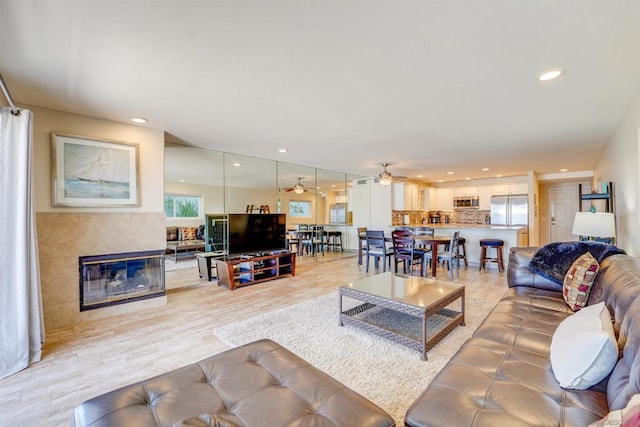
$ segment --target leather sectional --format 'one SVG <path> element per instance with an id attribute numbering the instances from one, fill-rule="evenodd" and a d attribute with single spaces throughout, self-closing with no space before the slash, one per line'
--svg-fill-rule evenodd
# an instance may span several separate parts
<path id="1" fill-rule="evenodd" d="M 492 426 L 586 426 L 603 418 L 609 411 L 625 407 L 632 396 L 640 391 L 640 260 L 626 255 L 613 255 L 603 260 L 589 297 L 588 305 L 604 302 L 612 316 L 621 356 L 608 378 L 586 390 L 568 390 L 560 387 L 551 368 L 550 349 L 552 337 L 559 323 L 572 313 L 563 299 L 561 286 L 529 271 L 529 261 L 538 248 L 510 248 L 508 278 L 509 290 L 472 336 L 439 373 L 407 412 L 405 424 L 412 427 L 423 426 Z"/>
<path id="2" fill-rule="evenodd" d="M 259 426 L 376 427 L 395 426 L 393 419 L 377 406 L 271 340 L 261 340 L 223 352 L 191 365 L 110 392 L 89 400 L 75 408 L 72 420 L 74 426 L 110 427 L 117 426 L 137 427 L 148 426 Z"/>

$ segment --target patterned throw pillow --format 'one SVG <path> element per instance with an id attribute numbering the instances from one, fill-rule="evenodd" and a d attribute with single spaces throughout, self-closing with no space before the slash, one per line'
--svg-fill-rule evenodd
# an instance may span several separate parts
<path id="1" fill-rule="evenodd" d="M 599 265 L 596 259 L 588 252 L 587 252 L 574 261 L 565 276 L 563 286 L 563 296 L 565 301 L 574 312 L 586 306 L 590 291 L 596 276 L 599 270 Z"/>
<path id="2" fill-rule="evenodd" d="M 182 239 L 183 241 L 190 240 L 196 240 L 197 227 L 181 227 L 181 231 Z"/>

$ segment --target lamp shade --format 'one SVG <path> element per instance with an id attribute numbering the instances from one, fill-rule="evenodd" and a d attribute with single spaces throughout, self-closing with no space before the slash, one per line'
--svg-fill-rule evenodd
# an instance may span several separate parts
<path id="1" fill-rule="evenodd" d="M 572 230 L 572 235 L 605 238 L 615 238 L 615 217 L 614 213 L 605 213 L 601 212 L 597 213 L 585 212 L 576 212 Z"/>

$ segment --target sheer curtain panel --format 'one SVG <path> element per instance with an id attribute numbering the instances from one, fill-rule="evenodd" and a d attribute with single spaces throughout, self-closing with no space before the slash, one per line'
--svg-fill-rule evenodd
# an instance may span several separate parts
<path id="1" fill-rule="evenodd" d="M 9 108 L 1 108 L 0 113 L 0 249 L 0 261 L 0 379 L 26 368 L 32 362 L 40 361 L 42 344 L 44 340 L 44 328 L 38 259 L 34 203 L 32 158 L 33 154 L 32 129 L 32 113 L 28 110 L 21 110 L 19 116 L 12 115 Z"/>

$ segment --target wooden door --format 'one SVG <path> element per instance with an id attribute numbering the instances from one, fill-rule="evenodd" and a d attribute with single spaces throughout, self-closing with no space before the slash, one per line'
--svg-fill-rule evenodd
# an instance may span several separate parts
<path id="1" fill-rule="evenodd" d="M 571 234 L 575 213 L 579 210 L 578 193 L 577 185 L 576 188 L 553 188 L 549 189 L 549 200 L 550 236 L 550 242 L 576 241 L 578 237 Z"/>

